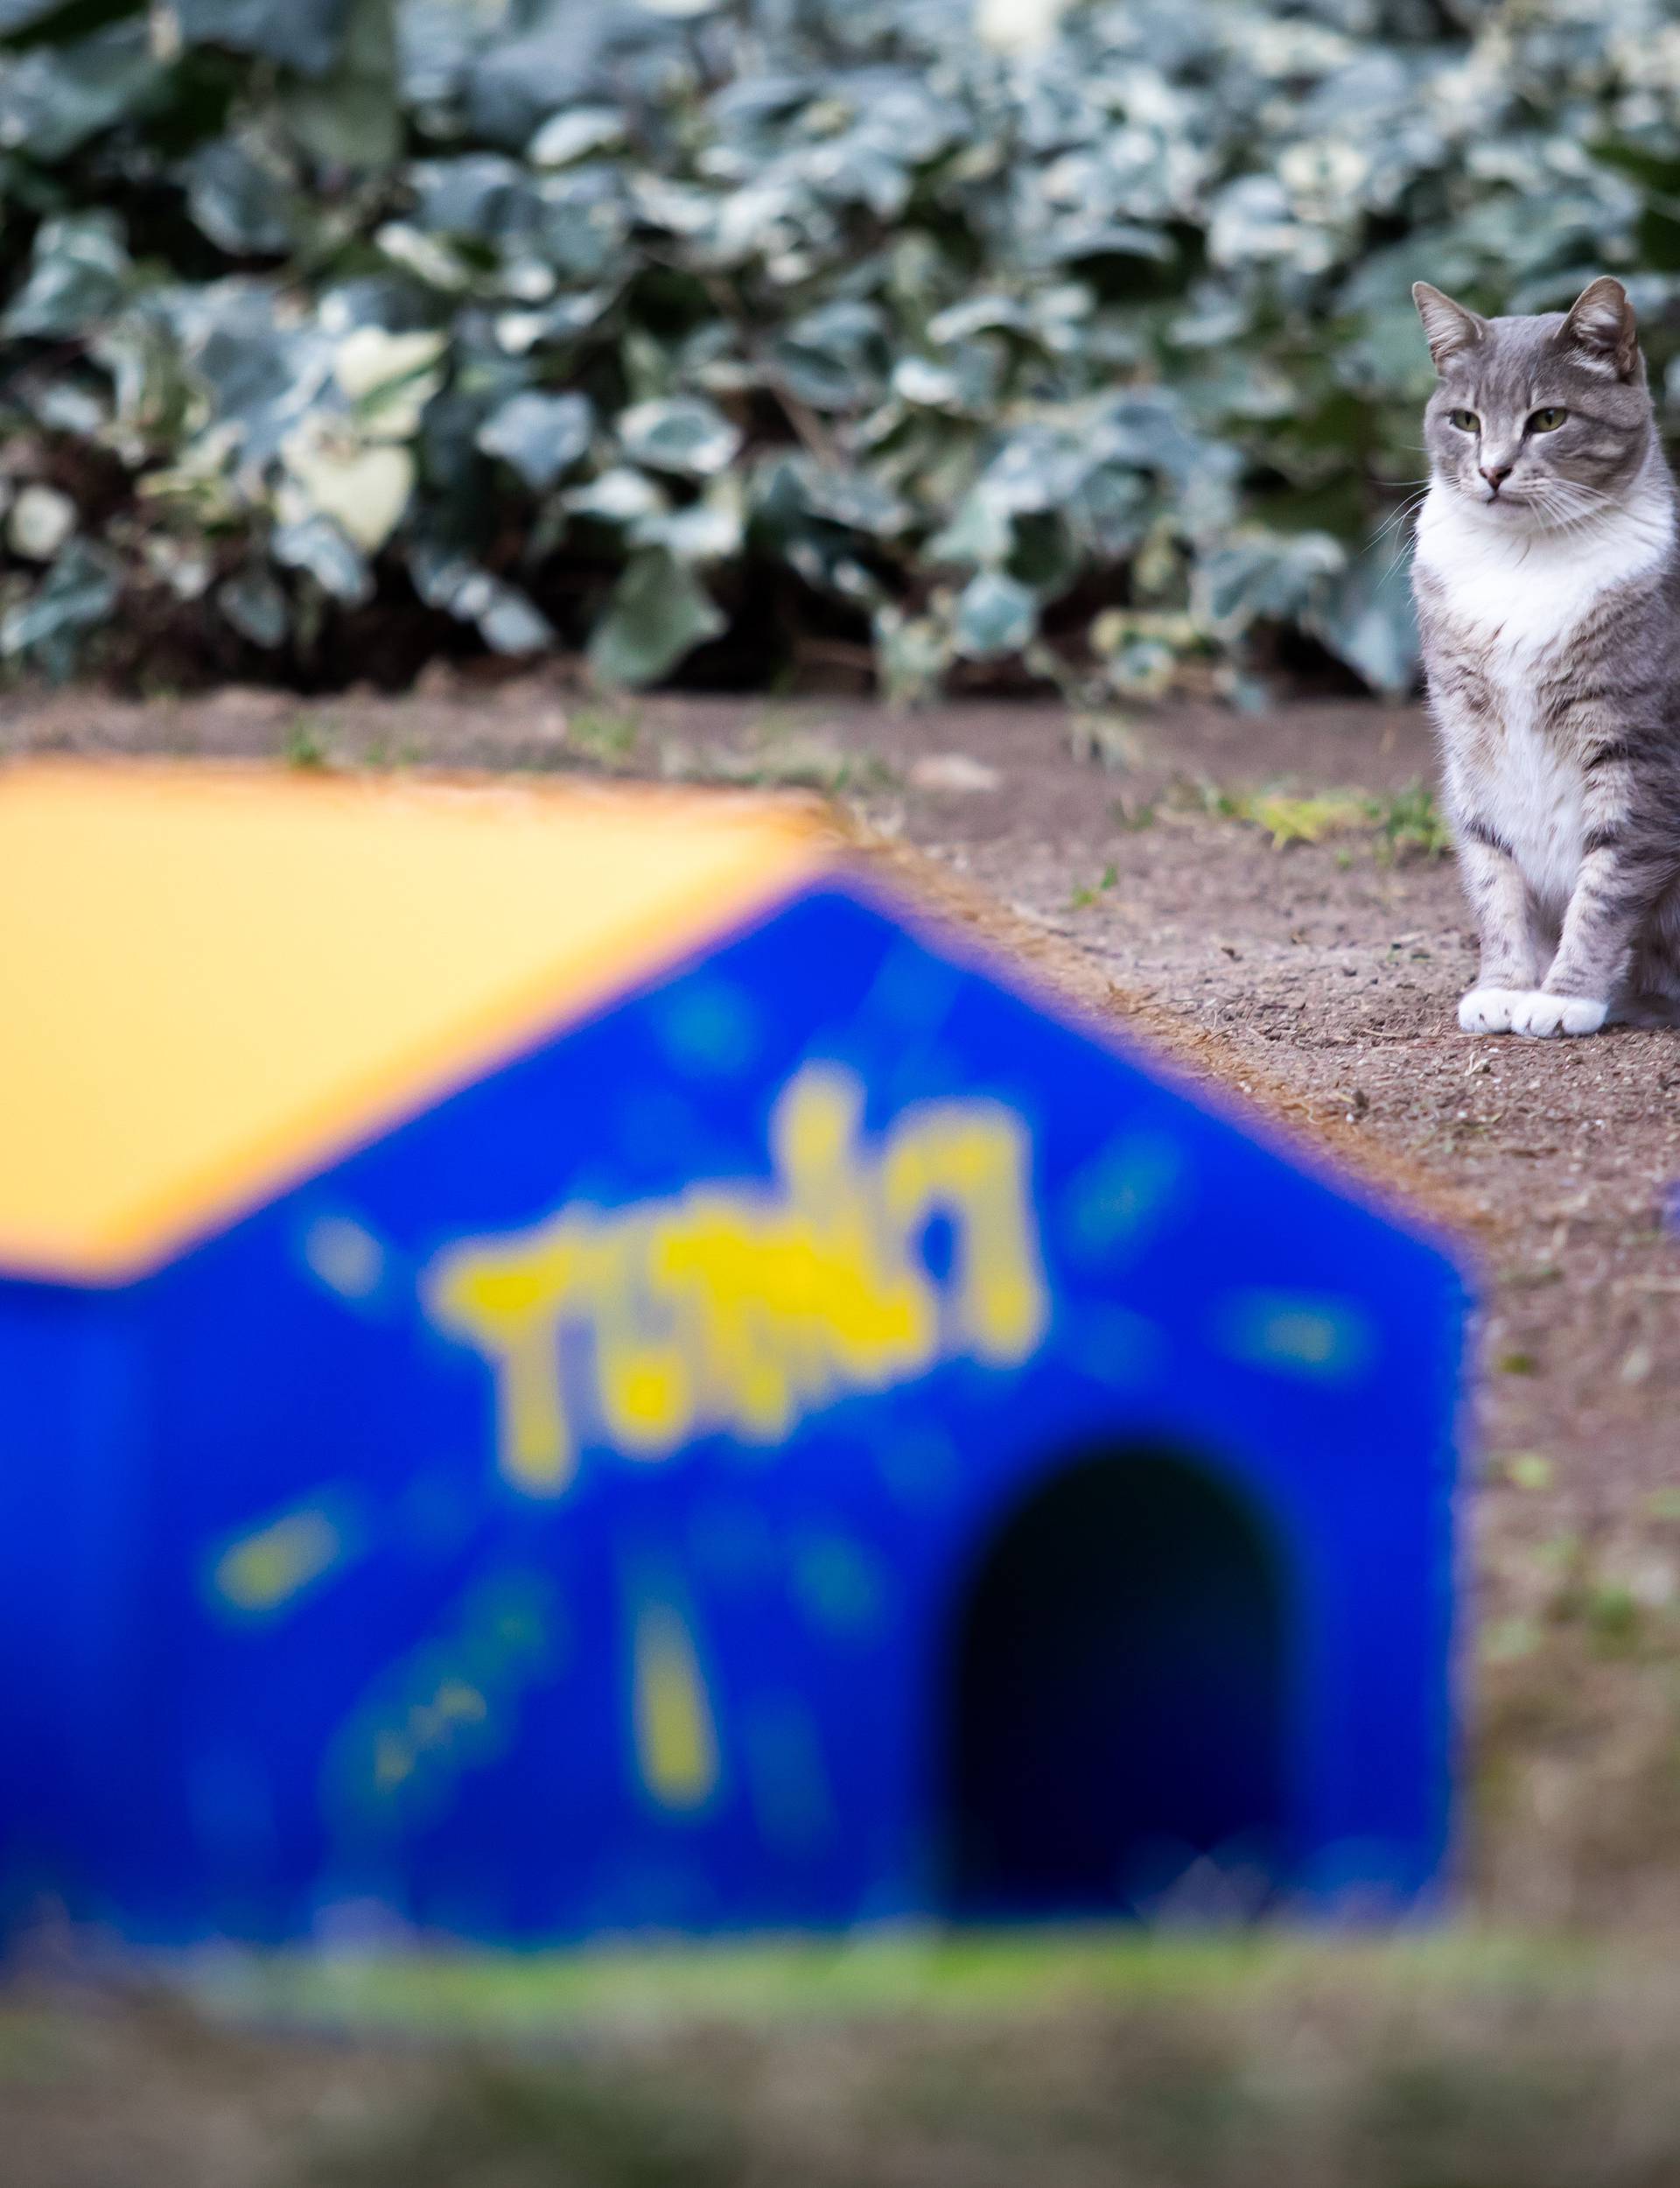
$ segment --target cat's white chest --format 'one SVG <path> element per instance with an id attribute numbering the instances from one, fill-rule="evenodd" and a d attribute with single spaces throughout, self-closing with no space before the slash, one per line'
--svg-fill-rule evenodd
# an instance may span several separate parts
<path id="1" fill-rule="evenodd" d="M 1531 649 L 1513 649 L 1508 662 L 1500 664 L 1490 656 L 1488 675 L 1501 719 L 1485 741 L 1479 770 L 1496 824 L 1531 890 L 1544 902 L 1561 913 L 1575 887 L 1582 855 L 1584 779 L 1577 754 L 1547 734 L 1538 719 L 1534 681 L 1535 661 Z"/>

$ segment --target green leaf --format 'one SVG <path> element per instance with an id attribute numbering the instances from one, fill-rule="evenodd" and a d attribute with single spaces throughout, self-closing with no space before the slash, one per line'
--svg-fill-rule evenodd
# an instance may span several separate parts
<path id="1" fill-rule="evenodd" d="M 373 579 L 364 558 L 333 519 L 319 514 L 278 527 L 272 542 L 275 559 L 284 566 L 304 570 L 331 597 L 354 607 L 372 598 Z"/>
<path id="2" fill-rule="evenodd" d="M 619 421 L 620 439 L 628 457 L 651 469 L 696 478 L 712 477 L 727 466 L 738 448 L 741 437 L 737 428 L 711 403 L 698 397 L 678 397 L 640 403 L 624 412 Z"/>
<path id="3" fill-rule="evenodd" d="M 609 687 L 637 688 L 658 681 L 677 665 L 696 646 L 722 632 L 726 621 L 695 576 L 665 550 L 650 547 L 634 555 L 590 641 L 587 657 L 597 681 Z"/>
<path id="4" fill-rule="evenodd" d="M 508 656 L 526 656 L 542 652 L 554 643 L 556 635 L 550 622 L 521 592 L 496 580 L 491 596 L 477 617 L 478 628 L 493 651 Z"/>
<path id="5" fill-rule="evenodd" d="M 1305 610 L 1302 621 L 1337 657 L 1354 669 L 1376 691 L 1397 696 L 1410 691 L 1417 680 L 1420 661 L 1420 644 L 1410 582 L 1409 558 L 1386 538 L 1369 544 L 1340 576 L 1332 579 L 1315 604 Z"/>
<path id="6" fill-rule="evenodd" d="M 967 585 L 958 600 L 955 635 L 956 653 L 967 657 L 984 659 L 1019 652 L 1031 642 L 1038 628 L 1039 600 L 1032 590 L 1016 579 L 998 572 L 984 571 Z"/>
<path id="7" fill-rule="evenodd" d="M 256 563 L 234 574 L 217 589 L 215 599 L 224 618 L 241 635 L 264 650 L 275 650 L 284 643 L 290 628 L 290 610 L 285 594 L 269 570 Z"/>
<path id="8" fill-rule="evenodd" d="M 840 410 L 858 407 L 878 393 L 890 351 L 888 323 L 878 307 L 858 299 L 840 298 L 802 315 L 790 325 L 774 345 L 772 383 L 821 410 Z"/>
<path id="9" fill-rule="evenodd" d="M 188 191 L 188 208 L 200 230 L 219 249 L 232 256 L 282 254 L 290 248 L 294 239 L 284 180 L 234 140 L 226 139 L 201 147 L 183 166 Z"/>
<path id="10" fill-rule="evenodd" d="M 119 221 L 110 213 L 95 211 L 47 219 L 37 232 L 27 280 L 0 322 L 6 333 L 19 336 L 50 337 L 80 333 L 113 313 L 123 298 L 132 271 Z"/>
<path id="11" fill-rule="evenodd" d="M 508 462 L 530 487 L 540 490 L 547 487 L 588 453 L 594 425 L 593 406 L 582 394 L 547 395 L 521 391 L 497 408 L 478 431 L 477 444 L 480 449 Z"/>
<path id="12" fill-rule="evenodd" d="M 10 39 L 21 31 L 28 30 L 48 20 L 65 8 L 67 0 L 0 0 L 0 39 Z"/>
<path id="13" fill-rule="evenodd" d="M 559 169 L 592 152 L 623 143 L 626 126 L 625 116 L 611 106 L 578 107 L 555 115 L 537 130 L 527 148 L 526 158 L 531 165 L 539 169 Z"/>
<path id="14" fill-rule="evenodd" d="M 926 551 L 930 562 L 976 567 L 999 565 L 1009 558 L 1014 544 L 1013 511 L 1009 500 L 982 480 L 967 494 L 950 522 L 929 540 Z"/>
<path id="15" fill-rule="evenodd" d="M 315 0 L 315 4 L 331 8 L 342 18 L 342 42 L 328 69 L 317 74 L 312 71 L 282 92 L 282 104 L 291 130 L 316 160 L 352 169 L 382 166 L 396 158 L 402 143 L 402 123 L 397 99 L 397 62 L 394 0 Z M 284 8 L 268 8 L 269 14 L 284 15 Z"/>
<path id="16" fill-rule="evenodd" d="M 408 564 L 417 591 L 428 604 L 475 627 L 493 650 L 510 656 L 543 652 L 556 642 L 553 628 L 523 593 L 474 563 L 470 558 L 440 550 L 424 542 L 411 549 Z"/>
<path id="17" fill-rule="evenodd" d="M 161 78 L 142 23 L 121 23 L 69 46 L 35 48 L 0 67 L 0 150 L 17 150 L 36 163 L 57 163 L 137 108 Z"/>
<path id="18" fill-rule="evenodd" d="M 1285 535 L 1254 530 L 1207 553 L 1196 567 L 1194 589 L 1197 609 L 1212 628 L 1224 635 L 1235 635 L 1259 619 L 1287 621 L 1306 610 L 1324 579 L 1341 572 L 1346 554 L 1336 541 L 1320 532 Z"/>
<path id="19" fill-rule="evenodd" d="M 173 0 L 173 16 L 184 45 L 211 44 L 267 59 L 307 76 L 326 75 L 340 57 L 355 0 Z"/>
<path id="20" fill-rule="evenodd" d="M 53 678 L 61 679 L 75 667 L 83 638 L 108 621 L 121 592 L 120 572 L 107 553 L 82 539 L 73 539 L 31 595 L 0 619 L 0 656 L 33 656 Z"/>
<path id="21" fill-rule="evenodd" d="M 934 695 L 954 657 L 953 635 L 945 617 L 935 614 L 908 616 L 890 605 L 878 607 L 874 619 L 876 649 L 888 700 L 897 705 L 914 705 Z"/>

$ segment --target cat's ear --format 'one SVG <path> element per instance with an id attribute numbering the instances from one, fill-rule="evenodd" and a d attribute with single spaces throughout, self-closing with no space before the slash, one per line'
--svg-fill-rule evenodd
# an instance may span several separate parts
<path id="1" fill-rule="evenodd" d="M 1600 277 L 1588 285 L 1567 313 L 1558 340 L 1580 361 L 1600 372 L 1612 372 L 1624 380 L 1634 373 L 1639 359 L 1634 310 L 1622 284 L 1612 277 Z"/>
<path id="2" fill-rule="evenodd" d="M 1478 314 L 1460 305 L 1427 282 L 1414 283 L 1411 292 L 1438 373 L 1442 371 L 1452 358 L 1480 341 L 1488 331 L 1488 323 Z"/>

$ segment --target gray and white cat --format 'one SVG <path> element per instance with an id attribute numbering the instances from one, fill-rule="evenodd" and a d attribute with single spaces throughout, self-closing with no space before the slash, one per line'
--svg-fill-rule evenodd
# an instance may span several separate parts
<path id="1" fill-rule="evenodd" d="M 1480 942 L 1480 973 L 1458 1013 L 1466 1032 L 1590 1034 L 1608 1021 L 1680 1022 L 1680 559 L 1674 485 L 1662 451 L 1630 301 L 1616 280 L 1593 280 L 1568 312 L 1487 319 L 1423 282 L 1413 291 L 1439 379 L 1424 416 L 1432 481 L 1418 519 L 1413 573 L 1431 706 L 1443 748 L 1446 806 Z"/>

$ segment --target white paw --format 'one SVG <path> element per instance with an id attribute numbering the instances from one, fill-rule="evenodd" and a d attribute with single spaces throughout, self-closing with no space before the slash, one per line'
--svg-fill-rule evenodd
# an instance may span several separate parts
<path id="1" fill-rule="evenodd" d="M 1511 1030 L 1515 1012 L 1530 999 L 1524 992 L 1494 988 L 1475 988 L 1463 996 L 1459 1007 L 1459 1021 L 1463 1031 L 1480 1034 L 1503 1033 Z"/>
<path id="2" fill-rule="evenodd" d="M 1598 1032 L 1606 1020 L 1606 1003 L 1587 999 L 1552 995 L 1536 992 L 1519 996 L 1510 1020 L 1510 1030 L 1519 1034 L 1540 1038 L 1590 1034 Z"/>

